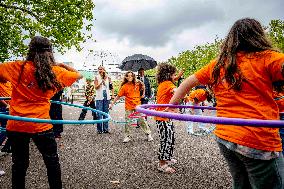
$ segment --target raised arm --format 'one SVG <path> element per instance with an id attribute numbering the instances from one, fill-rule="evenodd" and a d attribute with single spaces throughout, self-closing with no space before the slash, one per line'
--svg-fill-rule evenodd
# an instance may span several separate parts
<path id="1" fill-rule="evenodd" d="M 184 67 L 177 75 L 174 79 L 174 81 L 175 81 L 179 80 L 182 76 L 185 70 Z"/>
<path id="2" fill-rule="evenodd" d="M 181 100 L 185 97 L 186 93 L 187 95 L 191 89 L 199 84 L 199 82 L 197 78 L 196 79 L 195 75 L 192 75 L 187 78 L 187 79 L 183 81 L 179 87 L 178 87 L 170 101 L 169 104 L 179 104 Z"/>
<path id="3" fill-rule="evenodd" d="M 102 80 L 99 84 L 97 77 L 95 77 L 95 81 L 94 82 L 96 91 L 97 90 L 104 84 L 104 80 L 102 78 Z"/>
<path id="4" fill-rule="evenodd" d="M 83 77 L 83 75 L 78 71 L 70 66 L 69 66 L 66 64 L 62 63 L 58 63 L 57 66 L 59 66 L 69 71 L 78 73 L 79 75 L 78 79 L 82 79 Z"/>

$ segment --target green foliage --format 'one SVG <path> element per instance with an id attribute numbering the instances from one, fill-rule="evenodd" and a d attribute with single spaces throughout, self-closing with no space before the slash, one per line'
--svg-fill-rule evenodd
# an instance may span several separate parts
<path id="1" fill-rule="evenodd" d="M 269 30 L 268 34 L 273 43 L 274 46 L 278 48 L 281 52 L 284 52 L 284 20 L 271 20 L 269 24 Z"/>
<path id="2" fill-rule="evenodd" d="M 206 43 L 205 45 L 201 45 L 195 46 L 193 50 L 188 50 L 183 52 L 178 55 L 178 57 L 173 57 L 168 60 L 169 63 L 177 67 L 178 70 L 185 69 L 184 76 L 182 77 L 186 77 L 192 74 L 207 64 L 213 59 L 216 58 L 219 52 L 219 47 L 222 41 L 219 39 L 217 37 L 213 43 Z"/>
<path id="3" fill-rule="evenodd" d="M 92 37 L 91 31 L 93 27 L 92 20 L 93 22 L 93 10 L 95 6 L 92 0 L 32 0 L 34 1 L 26 0 L 0 0 L 0 39 L 1 37 L 0 46 L 0 62 L 10 58 L 19 56 L 25 53 L 27 49 L 27 47 L 24 42 L 33 36 L 38 35 L 50 38 L 54 47 L 56 47 L 59 52 L 64 53 L 66 48 L 69 49 L 73 46 L 75 46 L 77 50 L 81 51 L 80 43 L 84 42 Z"/>
<path id="4" fill-rule="evenodd" d="M 150 82 L 151 88 L 154 88 L 156 91 L 157 87 L 156 76 L 157 70 L 155 67 L 154 69 L 148 70 L 145 71 L 145 74 L 148 78 Z"/>
<path id="5" fill-rule="evenodd" d="M 180 53 L 177 57 L 173 57 L 168 60 L 169 63 L 176 66 L 178 70 L 185 69 L 185 72 L 183 77 L 186 77 L 194 73 L 201 68 L 207 64 L 212 60 L 217 57 L 219 52 L 219 48 L 222 42 L 222 40 L 218 38 L 217 37 L 213 43 L 208 43 L 204 45 L 199 45 L 194 47 L 193 50 L 188 50 Z M 284 21 L 282 20 L 271 20 L 271 21 L 268 28 L 269 30 L 268 34 L 272 41 L 274 46 L 278 48 L 280 51 L 284 52 Z"/>
<path id="6" fill-rule="evenodd" d="M 114 92 L 116 96 L 117 95 L 120 88 L 120 86 L 122 82 L 121 80 L 113 80 L 112 83 L 114 88 Z"/>

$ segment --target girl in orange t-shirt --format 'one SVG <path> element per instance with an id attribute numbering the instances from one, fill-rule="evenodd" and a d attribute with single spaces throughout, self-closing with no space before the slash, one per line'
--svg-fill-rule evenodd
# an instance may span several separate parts
<path id="1" fill-rule="evenodd" d="M 177 162 L 172 158 L 173 157 L 174 143 L 175 139 L 174 134 L 174 126 L 172 121 L 167 118 L 155 117 L 157 127 L 159 131 L 160 141 L 160 145 L 158 159 L 159 159 L 158 170 L 167 173 L 174 173 L 176 170 L 169 166 Z M 158 84 L 156 100 L 157 98 L 157 104 L 168 104 L 170 100 L 173 95 L 176 88 L 173 82 L 175 81 L 176 73 L 176 68 L 168 63 L 163 63 L 158 65 L 156 78 Z M 164 107 L 160 107 L 155 109 L 162 112 L 165 108 Z"/>
<path id="2" fill-rule="evenodd" d="M 209 100 L 209 102 L 211 98 L 209 92 L 207 91 L 205 86 L 204 86 L 205 88 L 200 88 L 196 87 L 195 90 L 191 91 L 189 95 L 185 98 L 186 104 L 189 105 L 200 106 L 204 101 Z M 210 132 L 209 129 L 206 128 L 206 124 L 205 123 L 201 123 L 187 122 L 187 131 L 189 134 L 193 134 L 204 135 Z M 193 115 L 202 115 L 202 110 L 200 109 L 194 109 L 194 108 L 189 112 Z M 197 124 L 200 130 L 194 132 L 194 125 Z"/>
<path id="3" fill-rule="evenodd" d="M 223 117 L 236 118 L 268 120 L 279 120 L 279 110 L 273 98 L 273 93 L 272 82 L 282 80 L 284 80 L 284 54 L 275 51 L 266 36 L 262 26 L 256 19 L 244 18 L 235 22 L 223 42 L 219 56 L 203 68 L 187 78 L 179 87 L 170 102 L 172 104 L 177 104 L 195 85 L 209 85 L 213 92 L 217 100 L 217 116 Z M 225 125 L 217 124 L 215 130 L 216 140 L 222 154 L 228 163 L 233 180 L 233 188 L 256 188 L 260 189 L 275 188 L 284 188 L 284 163 L 282 151 L 282 146 L 278 128 L 255 127 L 247 126 Z"/>
<path id="4" fill-rule="evenodd" d="M 141 98 L 144 98 L 145 94 L 145 87 L 143 83 L 139 80 L 136 80 L 135 75 L 132 71 L 129 71 L 125 73 L 122 83 L 117 96 L 111 104 L 110 104 L 109 108 L 112 109 L 113 105 L 123 96 L 125 96 L 125 118 L 126 122 L 124 132 L 125 136 L 123 142 L 126 143 L 130 141 L 131 140 L 130 135 L 131 135 L 131 131 L 130 131 L 132 127 L 130 121 L 129 115 L 135 112 L 136 105 L 137 106 L 141 104 Z M 151 135 L 151 131 L 145 119 L 145 118 L 142 117 L 138 119 L 138 123 L 141 127 L 144 132 L 147 136 L 148 141 L 153 141 L 153 139 Z M 141 97 L 140 95 L 140 91 L 143 90 L 143 93 Z"/>
<path id="5" fill-rule="evenodd" d="M 82 75 L 77 71 L 70 67 L 64 64 L 56 64 L 53 56 L 51 43 L 47 38 L 36 36 L 31 39 L 27 56 L 26 61 L 17 61 L 0 64 L 0 81 L 10 81 L 12 85 L 12 94 L 10 104 L 10 115 L 34 118 L 49 119 L 50 99 L 53 95 L 64 87 L 72 85 L 77 79 L 81 79 Z M 37 123 L 9 120 L 7 124 L 7 132 L 12 148 L 12 188 L 25 188 L 25 178 L 29 163 L 29 147 L 30 139 L 33 140 L 43 157 L 47 170 L 47 174 L 50 188 L 62 188 L 61 173 L 59 158 L 57 152 L 57 146 L 51 124 L 43 123 Z"/>

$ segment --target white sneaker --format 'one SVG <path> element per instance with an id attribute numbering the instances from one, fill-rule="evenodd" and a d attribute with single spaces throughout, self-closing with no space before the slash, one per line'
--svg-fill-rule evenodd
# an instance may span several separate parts
<path id="1" fill-rule="evenodd" d="M 123 143 L 126 143 L 130 141 L 131 140 L 130 137 L 129 138 L 128 136 L 124 138 Z"/>
<path id="2" fill-rule="evenodd" d="M 6 173 L 4 171 L 0 170 L 0 176 L 4 175 Z"/>
<path id="3" fill-rule="evenodd" d="M 150 133 L 148 136 L 148 141 L 150 141 L 148 142 L 153 141 L 153 139 Z"/>

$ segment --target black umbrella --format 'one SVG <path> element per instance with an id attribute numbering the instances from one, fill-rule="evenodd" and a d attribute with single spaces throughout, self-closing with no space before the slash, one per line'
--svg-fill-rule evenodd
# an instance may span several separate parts
<path id="1" fill-rule="evenodd" d="M 120 66 L 118 68 L 124 71 L 126 71 L 130 70 L 135 72 L 142 68 L 145 70 L 147 70 L 155 68 L 157 66 L 157 62 L 152 58 L 146 55 L 138 54 L 134 54 L 134 55 L 126 57 L 122 62 Z"/>

